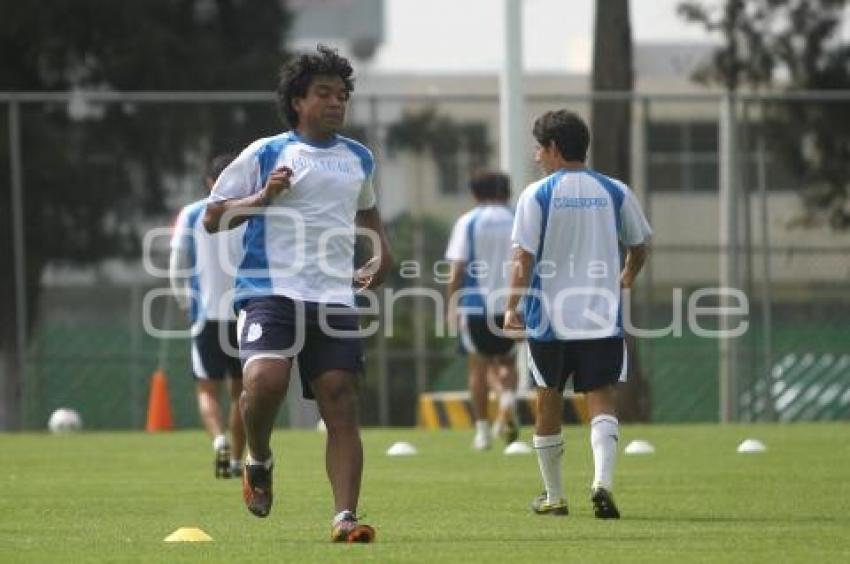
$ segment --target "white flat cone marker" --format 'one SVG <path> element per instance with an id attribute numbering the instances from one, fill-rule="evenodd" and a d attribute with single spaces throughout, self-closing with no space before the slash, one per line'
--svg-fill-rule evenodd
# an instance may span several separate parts
<path id="1" fill-rule="evenodd" d="M 165 542 L 209 542 L 214 540 L 212 538 L 199 528 L 186 527 L 182 527 L 173 532 L 164 539 Z"/>
<path id="2" fill-rule="evenodd" d="M 747 454 L 756 453 L 760 453 L 765 452 L 767 448 L 764 443 L 763 443 L 757 439 L 745 439 L 737 448 L 737 452 Z"/>
<path id="3" fill-rule="evenodd" d="M 393 444 L 387 451 L 387 456 L 411 456 L 417 454 L 417 450 L 414 446 L 407 442 L 400 441 Z"/>
<path id="4" fill-rule="evenodd" d="M 652 444 L 645 440 L 636 439 L 630 442 L 624 449 L 624 453 L 628 455 L 646 455 L 655 453 L 655 449 Z"/>
<path id="5" fill-rule="evenodd" d="M 529 454 L 533 452 L 533 449 L 525 442 L 517 440 L 511 443 L 505 447 L 504 451 L 503 451 L 505 455 L 518 455 Z"/>

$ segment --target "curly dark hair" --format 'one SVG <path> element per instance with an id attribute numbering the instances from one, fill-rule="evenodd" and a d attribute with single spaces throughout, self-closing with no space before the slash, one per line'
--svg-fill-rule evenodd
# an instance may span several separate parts
<path id="1" fill-rule="evenodd" d="M 546 112 L 535 121 L 532 134 L 541 146 L 547 146 L 553 141 L 564 159 L 568 161 L 576 161 L 585 162 L 590 141 L 590 133 L 588 127 L 581 117 L 574 113 L 566 110 L 560 110 Z"/>
<path id="2" fill-rule="evenodd" d="M 509 200 L 511 195 L 510 180 L 508 176 L 504 173 L 486 170 L 480 170 L 475 173 L 470 182 L 470 188 L 476 199 L 483 200 Z"/>
<path id="3" fill-rule="evenodd" d="M 294 99 L 305 97 L 312 81 L 315 76 L 324 75 L 338 76 L 342 79 L 348 94 L 354 91 L 353 69 L 348 59 L 339 55 L 337 50 L 320 44 L 316 52 L 298 54 L 285 63 L 281 70 L 277 93 L 278 112 L 285 123 L 294 129 L 298 124 L 298 116 L 292 104 Z"/>

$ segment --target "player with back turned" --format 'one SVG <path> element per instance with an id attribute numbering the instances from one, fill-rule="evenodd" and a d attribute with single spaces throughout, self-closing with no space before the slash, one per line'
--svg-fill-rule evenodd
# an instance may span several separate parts
<path id="1" fill-rule="evenodd" d="M 534 122 L 533 133 L 538 145 L 535 158 L 548 176 L 528 186 L 519 197 L 513 233 L 514 256 L 504 330 L 527 335 L 531 374 L 538 389 L 534 443 L 545 490 L 531 505 L 537 514 L 567 515 L 568 510 L 561 478 L 561 460 L 564 452 L 561 431 L 562 396 L 567 382 L 572 377 L 574 390 L 586 395 L 590 421 L 590 441 L 594 462 L 594 477 L 591 487 L 591 500 L 597 518 L 620 518 L 612 493 L 619 429 L 616 413 L 616 384 L 626 379 L 627 361 L 621 314 L 621 289 L 630 289 L 644 262 L 651 229 L 632 191 L 624 183 L 588 168 L 585 162 L 591 134 L 582 119 L 573 113 L 564 110 L 545 113 Z M 517 309 L 521 296 L 525 295 L 523 319 Z M 626 250 L 621 270 L 620 245 Z"/>
<path id="2" fill-rule="evenodd" d="M 228 253 L 227 262 L 236 265 L 241 258 L 241 240 L 243 228 L 219 234 L 208 234 L 202 224 L 207 198 L 203 198 L 182 208 L 177 219 L 170 245 L 171 249 L 169 275 L 174 296 L 180 306 L 189 313 L 192 333 L 191 342 L 191 362 L 195 383 L 197 404 L 203 426 L 213 440 L 215 476 L 219 478 L 240 477 L 242 472 L 242 459 L 245 443 L 245 435 L 238 402 L 242 389 L 242 372 L 238 357 L 231 353 L 236 347 L 236 324 L 232 300 L 234 282 L 233 273 L 222 262 L 221 251 Z M 224 154 L 211 159 L 204 180 L 206 191 L 210 190 L 223 169 L 233 160 L 234 155 Z M 230 442 L 225 433 L 220 401 L 221 387 L 226 381 L 230 399 L 230 411 L 228 417 L 231 436 Z"/>
<path id="3" fill-rule="evenodd" d="M 491 386 L 498 394 L 498 412 L 492 434 L 503 437 L 507 443 L 516 441 L 519 430 L 516 415 L 516 397 L 517 379 L 513 340 L 495 332 L 502 326 L 507 283 L 506 265 L 510 262 L 512 229 L 514 214 L 509 204 L 511 191 L 509 176 L 501 173 L 480 170 L 471 180 L 470 187 L 477 206 L 462 215 L 454 225 L 445 256 L 452 266 L 447 292 L 449 299 L 448 322 L 457 322 L 461 349 L 468 359 L 468 382 L 476 429 L 472 445 L 475 450 L 485 450 L 491 447 L 491 432 L 488 414 L 488 393 Z"/>

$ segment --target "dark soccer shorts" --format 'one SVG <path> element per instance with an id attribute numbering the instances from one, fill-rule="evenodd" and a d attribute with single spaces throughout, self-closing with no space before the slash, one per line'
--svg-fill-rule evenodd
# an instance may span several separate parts
<path id="1" fill-rule="evenodd" d="M 191 351 L 191 358 L 194 377 L 199 380 L 220 380 L 228 377 L 237 379 L 242 377 L 242 368 L 238 357 L 234 351 L 238 351 L 236 321 L 206 320 L 199 333 L 192 338 Z M 228 349 L 235 355 L 228 354 Z"/>
<path id="2" fill-rule="evenodd" d="M 516 341 L 497 334 L 488 326 L 487 317 L 480 315 L 468 315 L 461 318 L 459 330 L 460 352 L 468 354 L 477 354 L 486 357 L 513 356 Z M 492 319 L 496 327 L 503 328 L 504 315 L 495 315 Z"/>
<path id="3" fill-rule="evenodd" d="M 624 340 L 621 336 L 589 340 L 557 341 L 528 341 L 529 355 L 529 367 L 535 384 L 540 387 L 556 388 L 563 393 L 569 379 L 573 377 L 573 389 L 577 392 L 585 392 L 597 390 L 626 380 L 627 368 L 627 356 Z"/>
<path id="4" fill-rule="evenodd" d="M 245 302 L 239 319 L 239 349 L 243 367 L 252 360 L 261 358 L 296 359 L 302 384 L 303 396 L 308 399 L 315 399 L 310 382 L 329 370 L 342 370 L 358 376 L 362 371 L 364 362 L 362 340 L 359 334 L 359 318 L 352 308 L 344 305 L 297 301 L 281 296 L 269 296 L 250 299 Z"/>

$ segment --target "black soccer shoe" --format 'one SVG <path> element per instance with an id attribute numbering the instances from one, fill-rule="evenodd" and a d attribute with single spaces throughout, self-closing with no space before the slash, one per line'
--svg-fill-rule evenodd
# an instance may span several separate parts
<path id="1" fill-rule="evenodd" d="M 614 501 L 613 496 L 609 491 L 601 487 L 599 487 L 592 490 L 591 495 L 591 500 L 593 504 L 595 517 L 601 519 L 619 519 L 620 515 L 619 511 Z"/>
<path id="2" fill-rule="evenodd" d="M 258 517 L 263 518 L 268 516 L 271 510 L 273 498 L 272 491 L 272 468 L 267 469 L 264 464 L 245 464 L 242 476 L 243 494 L 243 498 L 248 509 L 252 514 Z"/>
<path id="3" fill-rule="evenodd" d="M 516 418 L 512 417 L 504 423 L 503 432 L 503 437 L 506 444 L 509 445 L 519 439 L 519 427 Z"/>
<path id="4" fill-rule="evenodd" d="M 229 446 L 226 445 L 221 448 L 215 450 L 214 470 L 214 474 L 216 478 L 231 478 L 232 475 L 230 469 L 230 451 Z"/>

